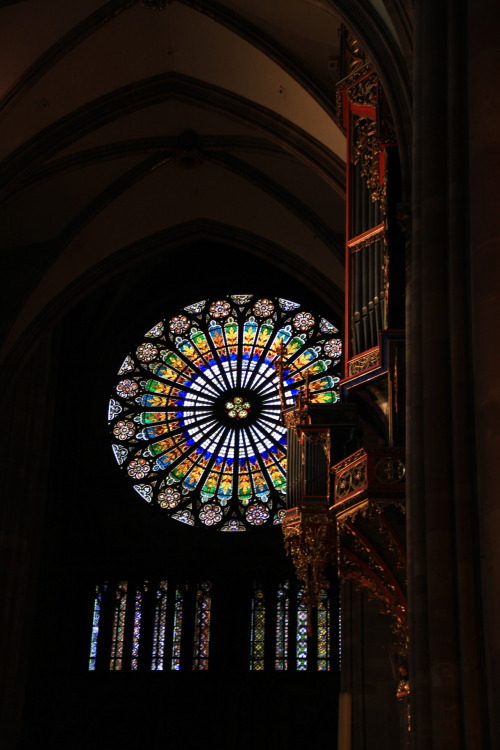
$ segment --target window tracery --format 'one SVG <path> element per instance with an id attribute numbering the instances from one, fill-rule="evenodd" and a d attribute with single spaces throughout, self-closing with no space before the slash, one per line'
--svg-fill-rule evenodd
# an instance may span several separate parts
<path id="1" fill-rule="evenodd" d="M 279 523 L 284 513 L 286 493 L 286 429 L 280 422 L 281 400 L 290 407 L 301 388 L 308 387 L 311 403 L 334 403 L 338 400 L 336 367 L 341 355 L 341 343 L 336 326 L 295 302 L 281 298 L 264 298 L 242 294 L 198 301 L 154 325 L 121 364 L 108 411 L 115 458 L 130 479 L 136 492 L 148 502 L 157 504 L 173 518 L 186 524 L 215 528 L 229 533 Z M 283 368 L 281 391 L 276 365 L 281 357 Z"/>
<path id="2" fill-rule="evenodd" d="M 336 657 L 331 648 L 333 642 L 331 608 L 335 600 L 330 590 L 323 590 L 320 605 L 309 623 L 307 607 L 303 600 L 303 589 L 290 580 L 268 582 L 264 585 L 255 582 L 251 587 L 242 586 L 229 602 L 222 589 L 211 581 L 193 582 L 161 579 L 140 582 L 124 581 L 109 581 L 95 587 L 88 666 L 89 671 L 200 671 L 225 669 L 225 657 L 211 656 L 212 614 L 215 607 L 220 637 L 222 616 L 222 633 L 231 634 L 225 648 L 231 656 L 231 668 L 238 663 L 240 669 L 254 671 L 329 671 L 337 668 Z M 244 631 L 234 631 L 226 626 L 235 609 L 247 610 L 249 616 Z"/>

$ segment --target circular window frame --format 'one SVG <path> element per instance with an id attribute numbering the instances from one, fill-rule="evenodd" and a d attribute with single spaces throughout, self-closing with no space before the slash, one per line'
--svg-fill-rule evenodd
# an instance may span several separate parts
<path id="1" fill-rule="evenodd" d="M 171 517 L 186 524 L 225 531 L 241 531 L 280 523 L 286 507 L 286 429 L 281 421 L 281 409 L 291 407 L 301 389 L 307 389 L 310 403 L 335 403 L 339 398 L 337 390 L 341 345 L 337 327 L 318 314 L 285 298 L 235 294 L 209 298 L 190 304 L 151 327 L 124 360 L 118 372 L 107 414 L 115 459 L 128 476 L 135 491 L 150 504 L 157 505 Z M 251 403 L 245 413 L 230 415 L 225 403 Z M 338 353 L 336 360 L 325 355 L 327 351 Z"/>

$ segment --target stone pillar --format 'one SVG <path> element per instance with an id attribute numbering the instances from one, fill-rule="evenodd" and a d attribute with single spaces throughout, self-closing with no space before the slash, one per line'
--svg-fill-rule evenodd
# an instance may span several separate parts
<path id="1" fill-rule="evenodd" d="M 424 0 L 415 4 L 415 24 L 413 188 L 413 226 L 409 328 L 408 513 L 410 644 L 410 675 L 413 724 L 412 745 L 419 750 L 483 750 L 489 746 L 485 729 L 484 653 L 481 644 L 483 626 L 477 538 L 479 518 L 476 490 L 475 406 L 472 395 L 476 364 L 471 355 L 471 323 L 473 315 L 469 281 L 472 270 L 468 239 L 469 193 L 467 166 L 468 140 L 467 105 L 467 2 Z M 471 13 L 477 13 L 474 1 L 469 1 Z"/>
<path id="2" fill-rule="evenodd" d="M 52 437 L 49 392 L 50 345 L 41 341 L 38 351 L 27 361 L 20 363 L 16 372 L 3 382 L 1 405 L 2 421 L 2 450 L 0 454 L 1 473 L 0 538 L 0 588 L 1 614 L 0 671 L 2 678 L 0 689 L 0 749 L 18 747 L 30 667 L 33 661 L 33 630 L 36 625 L 36 602 L 41 536 Z"/>
<path id="3" fill-rule="evenodd" d="M 469 38 L 469 116 L 470 224 L 472 311 L 471 344 L 474 360 L 474 383 L 476 463 L 477 469 L 477 493 L 480 519 L 479 538 L 481 557 L 482 610 L 484 615 L 484 646 L 490 740 L 491 748 L 500 747 L 500 352 L 499 337 L 500 301 L 500 223 L 499 200 L 500 178 L 500 102 L 498 98 L 500 87 L 500 73 L 498 62 L 500 52 L 498 6 L 493 0 L 470 0 L 468 24 Z"/>
<path id="4" fill-rule="evenodd" d="M 381 613 L 382 603 L 375 599 L 368 599 L 366 591 L 356 590 L 351 582 L 344 582 L 342 586 L 342 638 L 341 691 L 344 705 L 348 702 L 351 725 L 348 733 L 339 716 L 340 735 L 344 748 L 351 750 L 403 750 L 407 747 L 406 740 L 407 731 L 401 728 L 403 707 L 396 697 L 396 687 L 398 678 L 393 666 L 393 658 L 395 651 L 395 639 L 390 627 L 391 623 L 389 616 Z"/>

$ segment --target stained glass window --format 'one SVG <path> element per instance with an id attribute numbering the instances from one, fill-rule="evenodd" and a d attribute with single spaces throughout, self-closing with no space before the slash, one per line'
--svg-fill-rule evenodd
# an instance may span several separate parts
<path id="1" fill-rule="evenodd" d="M 194 583 L 162 580 L 138 583 L 125 581 L 109 582 L 96 586 L 93 603 L 88 670 L 148 670 L 207 670 L 209 666 L 213 594 L 218 588 L 208 581 Z M 324 590 L 318 609 L 313 611 L 309 636 L 307 609 L 294 582 L 286 580 L 279 583 L 256 584 L 249 589 L 244 587 L 229 607 L 224 596 L 216 601 L 220 627 L 226 631 L 227 650 L 233 656 L 240 651 L 243 661 L 251 671 L 275 670 L 328 671 L 336 660 L 336 654 L 331 655 L 331 595 Z M 232 607 L 239 609 L 243 600 L 249 612 L 245 639 L 240 628 L 231 631 L 223 617 L 232 617 Z M 223 656 L 219 662 L 210 664 L 210 669 L 216 669 L 226 660 Z M 228 633 L 234 634 L 234 640 L 227 640 Z"/>
<path id="2" fill-rule="evenodd" d="M 251 632 L 250 645 L 251 649 L 250 660 L 250 669 L 260 671 L 264 669 L 265 657 L 265 629 L 266 607 L 264 593 L 260 587 L 255 587 L 252 601 L 251 624 Z"/>
<path id="3" fill-rule="evenodd" d="M 330 616 L 330 602 L 326 591 L 323 591 L 321 599 L 317 609 L 317 665 L 319 671 L 328 671 L 330 668 L 330 635 L 331 631 Z"/>
<path id="4" fill-rule="evenodd" d="M 115 670 L 121 670 L 123 661 L 125 622 L 127 603 L 127 597 L 128 583 L 125 581 L 119 583 L 116 590 L 115 603 L 113 618 L 112 643 L 111 648 L 110 669 Z"/>
<path id="5" fill-rule="evenodd" d="M 308 641 L 307 632 L 308 618 L 307 607 L 302 596 L 302 590 L 299 590 L 297 594 L 298 601 L 297 608 L 296 648 L 296 658 L 297 670 L 302 671 L 307 669 Z"/>
<path id="6" fill-rule="evenodd" d="M 275 670 L 288 670 L 288 648 L 289 630 L 290 608 L 289 582 L 286 581 L 278 586 L 277 597 L 276 628 L 275 659 Z"/>
<path id="7" fill-rule="evenodd" d="M 151 669 L 154 671 L 160 671 L 164 669 L 165 646 L 167 615 L 167 605 L 168 581 L 160 581 L 155 593 L 156 594 L 152 650 L 152 656 Z"/>
<path id="8" fill-rule="evenodd" d="M 138 667 L 139 647 L 140 643 L 141 623 L 143 596 L 143 589 L 139 586 L 136 590 L 135 600 L 133 629 L 132 640 L 132 651 L 131 668 L 136 671 Z M 144 590 L 147 590 L 149 584 L 145 583 L 144 586 Z"/>
<path id="9" fill-rule="evenodd" d="M 211 621 L 212 591 L 212 582 L 204 581 L 195 585 L 174 583 L 161 580 L 156 582 L 146 581 L 139 584 L 123 581 L 99 585 L 95 588 L 88 669 L 135 670 L 147 668 L 153 671 L 180 670 L 182 663 L 186 669 L 208 670 Z M 184 627 L 188 623 L 191 642 L 185 640 Z M 190 622 L 186 623 L 186 612 L 188 612 Z"/>
<path id="10" fill-rule="evenodd" d="M 334 403 L 338 400 L 336 370 L 341 354 L 341 343 L 334 325 L 295 302 L 280 298 L 263 298 L 242 294 L 195 302 L 151 327 L 120 367 L 108 410 L 115 458 L 130 479 L 136 492 L 149 503 L 157 504 L 173 518 L 190 525 L 209 527 L 228 532 L 279 523 L 284 513 L 286 493 L 286 432 L 280 420 L 281 405 L 291 406 L 300 389 L 308 386 L 311 403 Z M 281 387 L 276 367 L 281 360 L 283 364 Z"/>
<path id="11" fill-rule="evenodd" d="M 210 630 L 211 604 L 211 586 L 210 582 L 203 582 L 198 588 L 196 598 L 195 625 L 193 659 L 193 669 L 198 670 L 208 670 Z"/>
<path id="12" fill-rule="evenodd" d="M 295 669 L 299 671 L 329 671 L 331 667 L 331 598 L 327 590 L 322 591 L 320 605 L 309 614 L 303 598 L 303 588 L 296 588 L 289 580 L 278 584 L 274 590 L 272 586 L 266 587 L 267 599 L 262 588 L 255 585 L 252 598 L 250 640 L 250 670 L 274 669 L 280 671 Z M 268 656 L 274 653 L 274 661 L 268 661 Z M 269 620 L 272 627 L 265 627 Z"/>
<path id="13" fill-rule="evenodd" d="M 100 627 L 101 610 L 103 595 L 107 589 L 106 584 L 100 586 L 96 586 L 92 619 L 91 643 L 89 661 L 89 670 L 93 671 L 96 669 L 96 665 L 98 642 Z"/>
<path id="14" fill-rule="evenodd" d="M 181 645 L 182 633 L 183 617 L 184 601 L 182 589 L 178 586 L 175 593 L 172 647 L 171 669 L 179 671 L 181 663 Z"/>

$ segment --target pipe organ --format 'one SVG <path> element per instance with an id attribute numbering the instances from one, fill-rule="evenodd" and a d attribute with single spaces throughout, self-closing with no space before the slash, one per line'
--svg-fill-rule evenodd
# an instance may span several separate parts
<path id="1" fill-rule="evenodd" d="M 319 408 L 303 399 L 293 408 L 282 411 L 288 430 L 288 507 L 283 524 L 285 546 L 292 555 L 298 577 L 303 581 L 308 608 L 317 606 L 319 589 L 325 585 L 329 567 L 334 566 L 341 580 L 350 580 L 380 602 L 382 610 L 390 615 L 398 658 L 404 663 L 407 645 L 407 612 L 406 595 L 404 411 L 405 391 L 404 308 L 402 298 L 391 297 L 391 279 L 399 278 L 398 288 L 404 287 L 404 237 L 398 223 L 399 167 L 389 108 L 375 70 L 355 40 L 345 30 L 343 38 L 342 78 L 337 87 L 337 118 L 346 135 L 346 206 L 344 356 L 344 377 L 340 384 L 340 403 Z M 407 699 L 409 690 L 396 692 Z"/>

